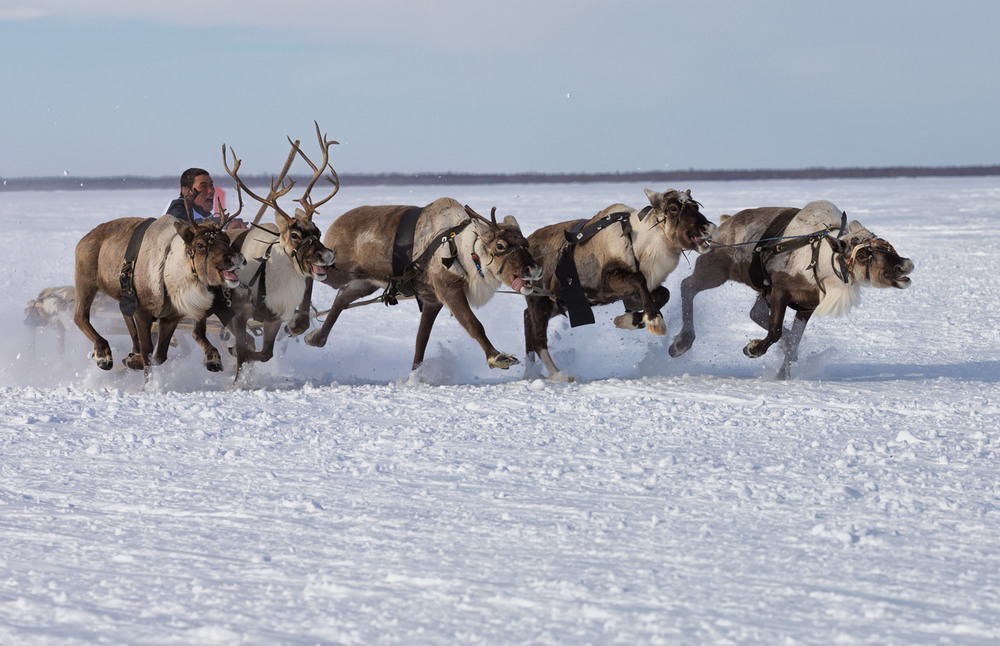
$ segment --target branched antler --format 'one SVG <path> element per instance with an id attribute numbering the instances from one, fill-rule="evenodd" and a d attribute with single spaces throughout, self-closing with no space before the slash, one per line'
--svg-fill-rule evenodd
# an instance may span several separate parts
<path id="1" fill-rule="evenodd" d="M 227 148 L 224 143 L 222 147 L 224 166 L 227 172 L 236 183 L 238 196 L 243 190 L 254 199 L 262 204 L 269 206 L 285 217 L 291 219 L 291 217 L 278 206 L 277 199 L 288 193 L 296 183 L 290 177 L 285 185 L 284 181 L 277 185 L 273 177 L 270 183 L 270 190 L 267 198 L 263 198 L 254 193 L 237 175 L 242 161 L 236 157 L 236 153 L 232 149 L 233 165 L 231 169 L 228 162 Z M 242 211 L 242 200 L 240 196 L 240 208 Z M 228 219 L 235 218 L 235 215 Z"/>
<path id="2" fill-rule="evenodd" d="M 228 225 L 240 215 L 243 209 L 244 204 L 242 196 L 242 192 L 239 184 L 237 184 L 237 190 L 238 208 L 236 212 L 230 215 L 220 203 L 218 203 L 220 222 L 220 229 L 226 229 Z"/>
<path id="3" fill-rule="evenodd" d="M 498 227 L 496 219 L 496 213 L 497 207 L 492 207 L 491 214 L 492 223 L 483 216 L 482 216 L 472 209 L 469 205 L 465 205 L 464 208 L 467 214 L 484 222 L 494 227 Z"/>
<path id="4" fill-rule="evenodd" d="M 321 132 L 318 122 L 314 121 L 317 136 L 322 152 L 322 159 L 319 165 L 314 164 L 298 145 L 298 142 L 293 142 L 289 137 L 289 141 L 298 153 L 313 170 L 313 176 L 306 188 L 304 194 L 296 200 L 302 207 L 310 221 L 319 208 L 333 197 L 339 191 L 340 185 L 339 178 L 335 170 L 328 160 L 331 146 L 340 142 L 328 140 L 326 135 Z M 331 172 L 324 178 L 334 186 L 333 190 L 328 196 L 317 202 L 313 201 L 310 196 L 311 191 L 328 167 Z"/>

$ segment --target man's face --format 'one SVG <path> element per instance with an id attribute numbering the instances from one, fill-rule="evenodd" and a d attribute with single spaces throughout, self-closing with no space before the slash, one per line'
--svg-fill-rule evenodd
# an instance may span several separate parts
<path id="1" fill-rule="evenodd" d="M 185 194 L 189 195 L 193 193 L 195 195 L 193 203 L 205 212 L 211 213 L 213 208 L 214 194 L 214 183 L 209 174 L 195 176 L 192 189 L 185 189 Z"/>

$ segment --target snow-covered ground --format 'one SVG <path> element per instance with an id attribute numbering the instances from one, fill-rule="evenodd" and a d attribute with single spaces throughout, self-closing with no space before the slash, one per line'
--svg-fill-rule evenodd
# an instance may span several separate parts
<path id="1" fill-rule="evenodd" d="M 479 348 L 447 314 L 437 322 L 422 370 L 408 374 L 418 315 L 414 301 L 345 312 L 322 350 L 285 338 L 279 357 L 253 369 L 244 388 L 233 388 L 232 373 L 207 373 L 187 339 L 144 387 L 139 373 L 98 371 L 79 330 L 67 329 L 62 353 L 56 332 L 23 325 L 25 306 L 43 287 L 72 284 L 74 243 L 95 224 L 117 217 L 157 215 L 173 194 L 156 191 L 0 194 L 0 219 L 8 241 L 0 281 L 0 644 L 707 644 L 996 644 L 1000 639 L 1000 337 L 996 312 L 1000 299 L 1000 180 L 992 178 L 692 183 L 689 187 L 711 220 L 745 207 L 830 199 L 916 262 L 911 290 L 870 291 L 847 319 L 811 321 L 792 381 L 776 382 L 777 348 L 760 360 L 745 359 L 740 349 L 760 332 L 748 318 L 751 290 L 732 284 L 697 299 L 698 341 L 687 355 L 671 360 L 666 347 L 679 326 L 679 282 L 692 268 L 685 260 L 667 283 L 676 297 L 665 308 L 667 338 L 613 328 L 617 307 L 598 308 L 596 325 L 573 329 L 561 318 L 550 328 L 554 359 L 578 381 L 552 384 L 519 367 L 491 372 Z M 526 233 L 546 223 L 589 215 L 615 201 L 642 206 L 641 184 L 344 188 L 317 219 L 323 228 L 345 209 L 364 203 L 424 203 L 446 193 L 486 214 L 493 205 L 518 217 Z M 479 314 L 495 346 L 523 357 L 520 297 L 500 293 Z M 117 361 L 129 350 L 125 335 L 111 338 Z M 334 292 L 320 287 L 318 304 L 328 306 Z"/>

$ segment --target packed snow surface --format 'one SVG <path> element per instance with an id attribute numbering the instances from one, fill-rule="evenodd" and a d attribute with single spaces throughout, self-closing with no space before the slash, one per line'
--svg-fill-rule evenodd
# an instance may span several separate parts
<path id="1" fill-rule="evenodd" d="M 561 317 L 549 328 L 553 358 L 573 381 L 545 381 L 540 364 L 490 371 L 478 345 L 446 314 L 438 319 L 422 369 L 409 372 L 419 312 L 414 301 L 362 307 L 345 312 L 322 350 L 284 336 L 276 357 L 234 384 L 231 357 L 224 373 L 207 373 L 188 332 L 146 384 L 135 371 L 100 371 L 88 357 L 89 344 L 67 317 L 65 330 L 25 325 L 24 307 L 45 287 L 73 284 L 73 246 L 95 224 L 123 216 L 157 216 L 173 195 L 160 191 L 0 192 L 0 217 L 8 244 L 0 277 L 0 644 L 707 644 L 996 644 L 1000 638 L 1000 334 L 997 323 L 1000 259 L 1000 182 L 995 178 L 707 182 L 687 184 L 710 220 L 743 208 L 829 199 L 916 263 L 909 290 L 868 290 L 848 318 L 811 321 L 790 381 L 774 380 L 781 349 L 751 361 L 740 350 L 763 332 L 747 318 L 754 293 L 735 283 L 701 294 L 694 304 L 698 338 L 690 352 L 672 360 L 666 350 L 679 325 L 679 281 L 692 271 L 691 256 L 666 281 L 675 297 L 666 305 L 667 338 L 613 327 L 620 306 L 598 307 L 596 325 L 573 328 Z M 527 234 L 547 223 L 589 216 L 615 201 L 643 207 L 643 184 L 594 184 L 344 188 L 316 218 L 322 229 L 348 207 L 379 203 L 422 204 L 447 194 L 483 213 L 514 214 Z M 494 345 L 523 359 L 522 297 L 500 293 L 478 312 Z M 110 336 L 117 366 L 130 347 L 120 328 Z M 325 310 L 335 293 L 319 285 L 314 302 Z M 113 332 L 113 315 L 97 325 Z"/>

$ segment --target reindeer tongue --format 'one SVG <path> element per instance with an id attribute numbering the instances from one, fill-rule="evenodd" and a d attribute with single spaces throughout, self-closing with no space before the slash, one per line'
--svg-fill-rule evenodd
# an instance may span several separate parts
<path id="1" fill-rule="evenodd" d="M 313 274 L 319 276 L 325 276 L 327 272 L 325 266 L 313 264 L 312 269 Z"/>
<path id="2" fill-rule="evenodd" d="M 221 273 L 223 277 L 227 280 L 232 281 L 238 281 L 238 277 L 235 272 L 226 270 L 222 270 Z"/>

